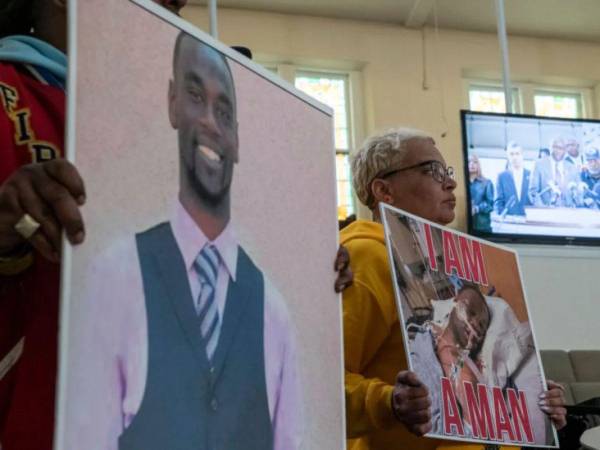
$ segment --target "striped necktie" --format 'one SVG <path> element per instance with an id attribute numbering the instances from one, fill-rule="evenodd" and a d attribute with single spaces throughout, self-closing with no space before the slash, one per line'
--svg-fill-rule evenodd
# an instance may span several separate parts
<path id="1" fill-rule="evenodd" d="M 219 252 L 213 244 L 207 244 L 203 248 L 195 260 L 194 267 L 197 273 L 200 284 L 200 292 L 195 304 L 199 319 L 202 336 L 205 342 L 208 359 L 212 360 L 213 355 L 217 345 L 219 334 L 219 316 L 217 304 L 215 300 L 215 293 L 218 270 L 220 262 Z"/>

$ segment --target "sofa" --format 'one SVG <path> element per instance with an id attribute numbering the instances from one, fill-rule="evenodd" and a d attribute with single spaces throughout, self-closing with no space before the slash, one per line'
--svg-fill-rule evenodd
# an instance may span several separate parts
<path id="1" fill-rule="evenodd" d="M 541 350 L 540 353 L 545 373 L 546 378 L 563 384 L 565 388 L 565 397 L 568 405 L 573 405 L 590 399 L 596 397 L 600 397 L 600 350 L 573 350 L 569 351 L 561 350 Z"/>

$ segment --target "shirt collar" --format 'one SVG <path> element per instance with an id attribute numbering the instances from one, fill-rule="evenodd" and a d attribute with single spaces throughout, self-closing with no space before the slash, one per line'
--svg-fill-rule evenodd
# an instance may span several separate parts
<path id="1" fill-rule="evenodd" d="M 213 244 L 217 249 L 221 257 L 221 261 L 225 267 L 231 278 L 235 283 L 238 251 L 238 245 L 236 235 L 230 220 L 225 228 L 217 238 L 210 243 L 208 239 L 179 201 L 178 200 L 171 214 L 171 225 L 177 243 L 184 260 L 187 271 L 194 270 L 194 262 L 199 253 L 207 243 Z"/>

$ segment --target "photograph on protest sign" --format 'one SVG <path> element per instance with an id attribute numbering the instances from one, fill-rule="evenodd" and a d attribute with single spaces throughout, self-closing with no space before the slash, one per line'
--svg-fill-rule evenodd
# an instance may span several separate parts
<path id="1" fill-rule="evenodd" d="M 345 439 L 343 397 L 340 300 L 335 292 L 333 263 L 337 248 L 335 161 L 332 110 L 304 94 L 249 59 L 148 0 L 104 0 L 100 2 L 72 2 L 69 95 L 68 137 L 71 155 L 86 182 L 86 243 L 66 253 L 63 276 L 57 449 L 259 449 L 342 448 Z"/>
<path id="2" fill-rule="evenodd" d="M 547 415 L 539 408 L 539 396 L 547 388 L 522 283 L 517 255 L 514 251 L 427 221 L 401 210 L 382 204 L 381 210 L 402 331 L 410 368 L 428 389 L 431 400 L 432 430 L 427 437 L 494 444 L 506 444 L 557 448 L 556 432 Z"/>

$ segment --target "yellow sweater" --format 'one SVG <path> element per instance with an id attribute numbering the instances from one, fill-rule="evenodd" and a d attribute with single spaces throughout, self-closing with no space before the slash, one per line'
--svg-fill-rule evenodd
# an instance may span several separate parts
<path id="1" fill-rule="evenodd" d="M 391 409 L 391 397 L 394 381 L 398 372 L 407 369 L 407 365 L 402 335 L 400 329 L 382 225 L 374 222 L 357 221 L 341 231 L 341 243 L 349 250 L 350 264 L 354 274 L 354 284 L 343 292 L 343 315 L 345 370 L 345 388 L 348 450 L 425 450 L 432 449 L 473 450 L 484 449 L 482 445 L 431 439 L 415 436 L 396 420 Z"/>

